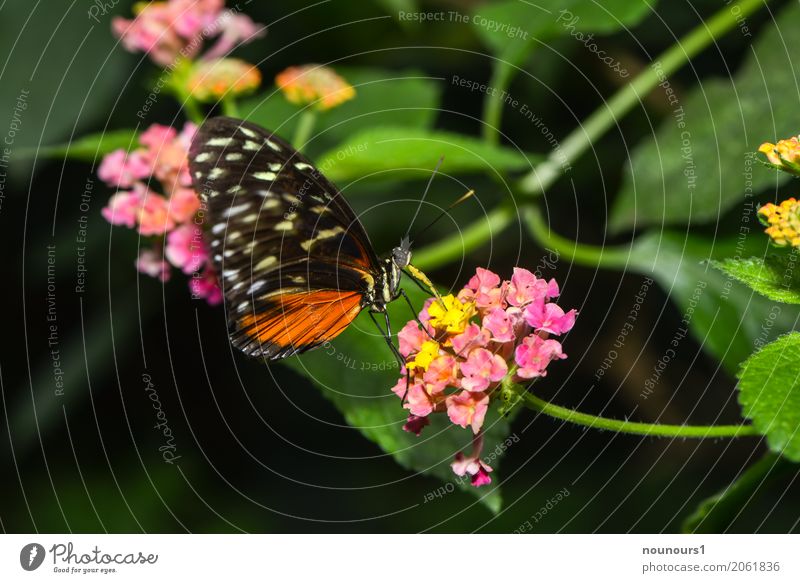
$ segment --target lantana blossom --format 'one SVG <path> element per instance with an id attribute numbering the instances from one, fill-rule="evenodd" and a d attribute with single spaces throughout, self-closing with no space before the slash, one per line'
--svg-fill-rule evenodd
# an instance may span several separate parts
<path id="1" fill-rule="evenodd" d="M 98 176 L 110 186 L 120 189 L 110 199 L 102 214 L 110 223 L 136 229 L 143 237 L 152 238 L 153 245 L 142 250 L 135 266 L 141 272 L 166 282 L 170 276 L 170 265 L 192 275 L 190 289 L 194 298 L 202 298 L 212 305 L 221 303 L 222 297 L 208 251 L 202 237 L 198 212 L 201 206 L 199 197 L 193 189 L 188 169 L 187 154 L 197 126 L 187 122 L 181 130 L 155 123 L 141 133 L 138 139 L 139 147 L 129 152 L 123 149 L 114 151 L 105 156 L 98 169 Z M 161 193 L 157 190 L 159 182 Z"/>
<path id="2" fill-rule="evenodd" d="M 800 175 L 800 136 L 792 136 L 791 138 L 778 140 L 775 144 L 768 142 L 761 144 L 758 151 L 764 154 L 768 161 L 768 165 L 795 175 Z"/>
<path id="3" fill-rule="evenodd" d="M 502 381 L 525 382 L 544 376 L 550 361 L 566 358 L 560 342 L 550 337 L 565 334 L 573 327 L 577 313 L 574 309 L 566 311 L 552 301 L 560 294 L 556 281 L 540 278 L 524 268 L 515 268 L 511 279 L 504 281 L 490 270 L 480 268 L 459 293 L 429 299 L 416 319 L 407 323 L 398 334 L 399 350 L 405 361 L 401 376 L 391 391 L 403 400 L 403 405 L 410 413 L 403 429 L 418 435 L 429 422 L 429 415 L 444 412 L 453 424 L 469 429 L 474 436 L 472 453 L 468 456 L 462 452 L 457 455 L 451 467 L 457 475 L 470 475 L 472 484 L 478 486 L 490 483 L 492 468 L 480 458 L 485 418 L 491 404 L 499 395 Z"/>
<path id="4" fill-rule="evenodd" d="M 800 203 L 792 196 L 778 204 L 768 203 L 760 207 L 758 211 L 759 220 L 766 228 L 764 232 L 771 238 L 773 245 L 781 247 L 800 247 Z"/>
<path id="5" fill-rule="evenodd" d="M 211 61 L 201 61 L 193 69 L 187 83 L 187 89 L 194 98 L 202 102 L 215 102 L 227 98 L 237 97 L 248 94 L 258 88 L 261 82 L 261 74 L 256 67 L 239 59 L 228 58 Z"/>
<path id="6" fill-rule="evenodd" d="M 216 44 L 207 51 L 203 58 L 209 60 L 226 56 L 235 46 L 248 42 L 265 34 L 264 27 L 256 24 L 246 15 L 225 10 L 225 0 L 168 0 L 164 1 L 140 2 L 134 6 L 135 17 L 131 19 L 116 17 L 112 19 L 112 30 L 129 52 L 145 52 L 157 64 L 165 66 L 175 65 L 180 58 L 192 59 L 198 56 L 202 46 L 202 37 L 217 37 Z"/>
<path id="7" fill-rule="evenodd" d="M 276 84 L 289 102 L 299 105 L 314 104 L 315 109 L 328 110 L 354 98 L 356 93 L 354 88 L 331 68 L 316 64 L 289 67 L 277 75 L 275 79 Z"/>

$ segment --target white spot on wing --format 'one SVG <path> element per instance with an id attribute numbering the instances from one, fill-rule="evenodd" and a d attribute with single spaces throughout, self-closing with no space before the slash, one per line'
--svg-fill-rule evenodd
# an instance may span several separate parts
<path id="1" fill-rule="evenodd" d="M 338 225 L 330 229 L 324 229 L 317 232 L 316 236 L 312 238 L 301 243 L 301 247 L 305 250 L 308 251 L 315 242 L 326 239 L 334 237 L 340 233 L 344 232 L 344 228 Z"/>
<path id="2" fill-rule="evenodd" d="M 267 283 L 263 280 L 258 280 L 253 283 L 247 291 L 248 295 L 253 293 L 264 286 Z"/>
<path id="3" fill-rule="evenodd" d="M 195 157 L 195 162 L 201 163 L 206 161 L 210 159 L 211 157 L 211 153 L 209 152 L 202 152 Z"/>
<path id="4" fill-rule="evenodd" d="M 314 168 L 310 165 L 306 163 L 300 162 L 294 164 L 295 168 L 302 171 L 303 170 L 309 170 Z"/>
<path id="5" fill-rule="evenodd" d="M 240 126 L 239 129 L 245 136 L 252 138 L 256 138 L 257 134 L 253 131 L 249 129 L 242 126 Z"/>
<path id="6" fill-rule="evenodd" d="M 232 143 L 233 139 L 229 137 L 225 138 L 226 137 L 215 137 L 206 142 L 206 146 L 223 146 L 221 147 L 227 146 Z"/>
<path id="7" fill-rule="evenodd" d="M 209 179 L 213 180 L 218 178 L 222 176 L 227 172 L 224 168 L 220 167 L 214 167 L 209 173 Z"/>
<path id="8" fill-rule="evenodd" d="M 263 259 L 257 263 L 254 267 L 255 270 L 265 269 L 273 264 L 277 263 L 277 258 L 274 256 L 268 256 Z"/>
<path id="9" fill-rule="evenodd" d="M 275 151 L 280 152 L 281 150 L 280 145 L 279 147 L 276 143 L 269 140 L 266 140 L 267 147 L 268 146 Z"/>
<path id="10" fill-rule="evenodd" d="M 292 222 L 287 220 L 288 221 L 282 221 L 276 224 L 273 228 L 274 230 L 279 231 L 287 231 L 292 229 L 293 228 L 293 224 Z"/>
<path id="11" fill-rule="evenodd" d="M 273 172 L 256 172 L 251 175 L 256 179 L 268 181 L 274 181 L 277 176 L 277 174 Z"/>
<path id="12" fill-rule="evenodd" d="M 225 160 L 230 161 L 235 161 L 243 159 L 244 155 L 238 152 L 232 152 L 227 154 L 226 153 Z"/>
<path id="13" fill-rule="evenodd" d="M 267 198 L 263 203 L 261 208 L 267 210 L 273 208 L 279 207 L 280 206 L 280 202 L 275 198 Z"/>
<path id="14" fill-rule="evenodd" d="M 237 214 L 249 208 L 249 203 L 233 206 L 229 208 L 224 211 L 223 216 L 227 218 Z"/>

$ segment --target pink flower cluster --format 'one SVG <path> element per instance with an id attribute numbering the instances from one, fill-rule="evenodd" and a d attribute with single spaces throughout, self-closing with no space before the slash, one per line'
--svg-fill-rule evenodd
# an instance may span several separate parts
<path id="1" fill-rule="evenodd" d="M 522 268 L 515 268 L 511 280 L 505 281 L 489 270 L 478 268 L 476 273 L 458 294 L 428 300 L 419 315 L 424 331 L 414 319 L 398 333 L 399 351 L 407 361 L 403 373 L 392 391 L 404 400 L 404 406 L 411 413 L 403 429 L 418 434 L 429 421 L 428 416 L 435 412 L 446 412 L 451 422 L 464 428 L 470 427 L 475 437 L 479 437 L 490 402 L 497 394 L 501 381 L 525 382 L 545 375 L 550 361 L 566 358 L 560 343 L 549 336 L 564 334 L 573 327 L 577 313 L 574 309 L 566 312 L 552 300 L 560 294 L 554 279 L 547 281 Z M 469 474 L 475 486 L 489 483 L 491 468 L 480 459 L 482 439 L 475 439 L 470 456 L 459 453 L 451 467 L 459 475 Z"/>
<path id="2" fill-rule="evenodd" d="M 161 65 L 174 65 L 180 56 L 189 59 L 196 57 L 203 43 L 199 42 L 202 37 L 218 37 L 215 45 L 203 55 L 203 59 L 215 59 L 226 55 L 236 46 L 264 35 L 265 29 L 243 14 L 224 10 L 224 0 L 169 0 L 165 1 L 142 2 L 136 5 L 134 20 L 116 17 L 112 21 L 112 30 L 121 40 L 126 49 L 132 52 L 146 52 L 152 60 Z"/>
<path id="3" fill-rule="evenodd" d="M 200 223 L 196 218 L 200 205 L 199 198 L 191 186 L 187 160 L 188 150 L 196 129 L 194 124 L 188 122 L 180 133 L 170 127 L 154 124 L 139 136 L 140 148 L 130 151 L 119 149 L 105 156 L 98 170 L 98 177 L 110 186 L 121 189 L 112 196 L 102 214 L 111 224 L 136 228 L 142 236 L 166 237 L 163 242 L 159 240 L 154 247 L 142 251 L 136 263 L 137 270 L 165 281 L 170 278 L 170 264 L 191 275 L 190 288 L 194 297 L 203 298 L 211 305 L 220 303 L 222 298 L 203 238 Z M 150 187 L 154 179 L 159 181 L 166 195 L 162 195 Z"/>

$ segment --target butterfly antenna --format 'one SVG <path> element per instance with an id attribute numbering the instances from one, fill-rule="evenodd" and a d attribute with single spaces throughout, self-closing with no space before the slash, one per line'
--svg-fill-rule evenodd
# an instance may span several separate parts
<path id="1" fill-rule="evenodd" d="M 429 289 L 433 294 L 441 305 L 445 305 L 438 291 L 429 278 L 420 270 L 409 263 L 406 267 L 405 271 L 417 285 L 424 288 L 420 283 Z M 416 234 L 420 234 L 424 232 L 449 212 L 453 208 L 459 204 L 467 200 L 474 195 L 474 190 L 470 190 L 446 208 L 432 221 Z M 410 247 L 411 240 L 407 243 Z"/>
<path id="2" fill-rule="evenodd" d="M 405 238 L 408 238 L 412 227 L 418 216 L 423 205 L 434 178 L 443 162 L 445 156 L 442 156 L 438 161 L 429 179 L 425 189 L 419 203 L 415 213 L 409 225 L 406 233 Z"/>
<path id="3" fill-rule="evenodd" d="M 445 209 L 433 220 L 423 228 L 416 233 L 416 237 L 426 231 L 436 223 L 443 217 L 449 213 L 453 208 L 462 203 L 470 198 L 475 194 L 475 190 L 470 190 L 460 197 Z"/>

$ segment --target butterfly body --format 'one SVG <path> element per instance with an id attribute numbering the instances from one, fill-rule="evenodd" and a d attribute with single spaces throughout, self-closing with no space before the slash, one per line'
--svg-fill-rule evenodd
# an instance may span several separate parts
<path id="1" fill-rule="evenodd" d="M 205 234 L 225 298 L 231 342 L 248 355 L 270 358 L 280 358 L 313 349 L 341 333 L 363 309 L 385 314 L 386 305 L 401 295 L 400 279 L 411 258 L 410 243 L 406 237 L 385 259 L 378 258 L 364 228 L 340 191 L 291 145 L 256 124 L 220 116 L 209 120 L 198 130 L 189 152 L 189 167 L 194 186 L 202 201 L 201 213 Z"/>

